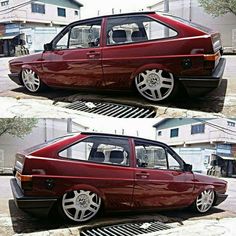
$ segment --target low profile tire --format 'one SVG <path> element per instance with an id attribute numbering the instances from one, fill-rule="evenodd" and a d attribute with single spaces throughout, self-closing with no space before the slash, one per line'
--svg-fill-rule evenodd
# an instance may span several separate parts
<path id="1" fill-rule="evenodd" d="M 37 74 L 33 70 L 29 69 L 23 69 L 21 75 L 22 82 L 25 88 L 32 93 L 35 93 L 43 91 L 47 86 L 43 83 Z"/>
<path id="2" fill-rule="evenodd" d="M 209 189 L 204 191 L 198 196 L 193 205 L 194 210 L 199 213 L 205 213 L 209 211 L 212 207 L 214 202 L 215 196 L 215 194 L 213 190 L 211 189 Z"/>
<path id="3" fill-rule="evenodd" d="M 135 77 L 135 85 L 138 92 L 145 98 L 151 101 L 158 102 L 172 99 L 176 94 L 178 90 L 178 82 L 171 73 L 161 70 L 155 69 L 151 69 L 153 70 L 147 70 L 139 74 Z"/>
<path id="4" fill-rule="evenodd" d="M 62 198 L 61 203 L 61 208 L 62 216 L 67 219 L 74 222 L 83 222 L 88 221 L 93 218 L 97 215 L 101 207 L 101 199 L 97 194 L 90 191 L 82 190 L 76 190 L 76 191 L 65 193 Z"/>

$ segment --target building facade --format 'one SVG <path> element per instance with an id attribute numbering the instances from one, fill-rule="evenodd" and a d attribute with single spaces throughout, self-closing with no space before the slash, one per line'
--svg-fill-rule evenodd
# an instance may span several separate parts
<path id="1" fill-rule="evenodd" d="M 32 130 L 31 134 L 27 135 L 22 139 L 11 136 L 7 134 L 0 136 L 0 173 L 12 173 L 12 169 L 14 165 L 15 158 L 15 154 L 19 151 L 23 150 L 36 145 L 64 135 L 70 132 L 79 132 L 86 131 L 88 128 L 84 125 L 73 122 L 69 119 L 39 119 L 37 126 Z"/>
<path id="2" fill-rule="evenodd" d="M 205 119 L 194 118 L 190 119 L 182 118 L 178 119 L 165 119 L 155 125 L 156 131 L 156 140 L 160 140 L 168 144 L 174 148 L 186 162 L 189 162 L 193 164 L 195 170 L 201 172 L 206 172 L 211 165 L 212 159 L 214 155 L 218 155 L 225 163 L 228 175 L 236 175 L 236 119 L 223 119 L 219 118 Z"/>
<path id="3" fill-rule="evenodd" d="M 190 21 L 203 25 L 220 32 L 222 39 L 222 43 L 226 51 L 231 52 L 236 52 L 236 16 L 230 13 L 223 16 L 217 17 L 213 17 L 205 12 L 203 8 L 200 5 L 198 0 L 169 0 L 169 13 L 183 18 Z M 147 7 L 151 10 L 164 11 L 164 0 L 157 0 L 155 5 Z"/>
<path id="4" fill-rule="evenodd" d="M 15 48 L 17 45 L 24 44 L 26 48 L 28 48 L 30 52 L 42 51 L 44 43 L 50 42 L 61 29 L 66 25 L 72 22 L 80 19 L 80 15 L 82 4 L 75 0 L 4 0 L 0 0 L 0 56 L 13 56 L 15 53 Z"/>

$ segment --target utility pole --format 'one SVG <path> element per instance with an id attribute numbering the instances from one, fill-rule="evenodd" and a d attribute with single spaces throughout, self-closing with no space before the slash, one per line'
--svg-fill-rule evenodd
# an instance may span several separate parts
<path id="1" fill-rule="evenodd" d="M 169 11 L 169 0 L 164 0 L 164 12 L 168 13 Z"/>
<path id="2" fill-rule="evenodd" d="M 165 13 L 169 13 L 169 0 L 164 0 L 164 11 Z M 169 37 L 169 29 L 166 27 L 165 26 L 164 33 L 164 34 L 166 38 Z"/>

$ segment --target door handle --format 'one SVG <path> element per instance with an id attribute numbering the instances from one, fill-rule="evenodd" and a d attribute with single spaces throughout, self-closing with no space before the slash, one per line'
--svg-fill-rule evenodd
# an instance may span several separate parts
<path id="1" fill-rule="evenodd" d="M 89 59 L 94 59 L 94 58 L 99 56 L 102 54 L 100 52 L 92 51 L 91 51 L 86 54 Z"/>
<path id="2" fill-rule="evenodd" d="M 140 173 L 136 173 L 136 176 L 140 178 L 145 179 L 149 178 L 150 174 L 146 172 L 138 172 Z"/>

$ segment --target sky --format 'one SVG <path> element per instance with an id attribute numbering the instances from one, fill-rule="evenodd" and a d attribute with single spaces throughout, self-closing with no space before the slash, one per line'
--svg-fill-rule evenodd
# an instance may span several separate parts
<path id="1" fill-rule="evenodd" d="M 128 1 L 122 0 L 76 0 L 79 2 L 83 4 L 85 6 L 81 8 L 81 17 L 82 19 L 92 17 L 98 16 L 99 11 L 99 15 L 112 14 L 112 10 L 114 7 L 114 12 L 116 13 L 120 13 L 120 9 L 123 13 L 126 12 L 131 12 L 136 11 L 147 10 L 147 6 L 149 6 L 156 3 L 158 1 L 156 0 L 126 0 Z"/>
<path id="2" fill-rule="evenodd" d="M 85 126 L 89 128 L 88 131 L 116 134 L 121 134 L 133 136 L 137 136 L 143 138 L 151 139 L 155 139 L 155 130 L 152 126 L 156 124 L 163 119 L 158 118 L 154 119 L 118 119 L 106 117 L 105 119 L 97 118 L 98 117 L 90 118 L 86 117 L 82 117 L 78 120 L 73 120 L 76 122 Z"/>

